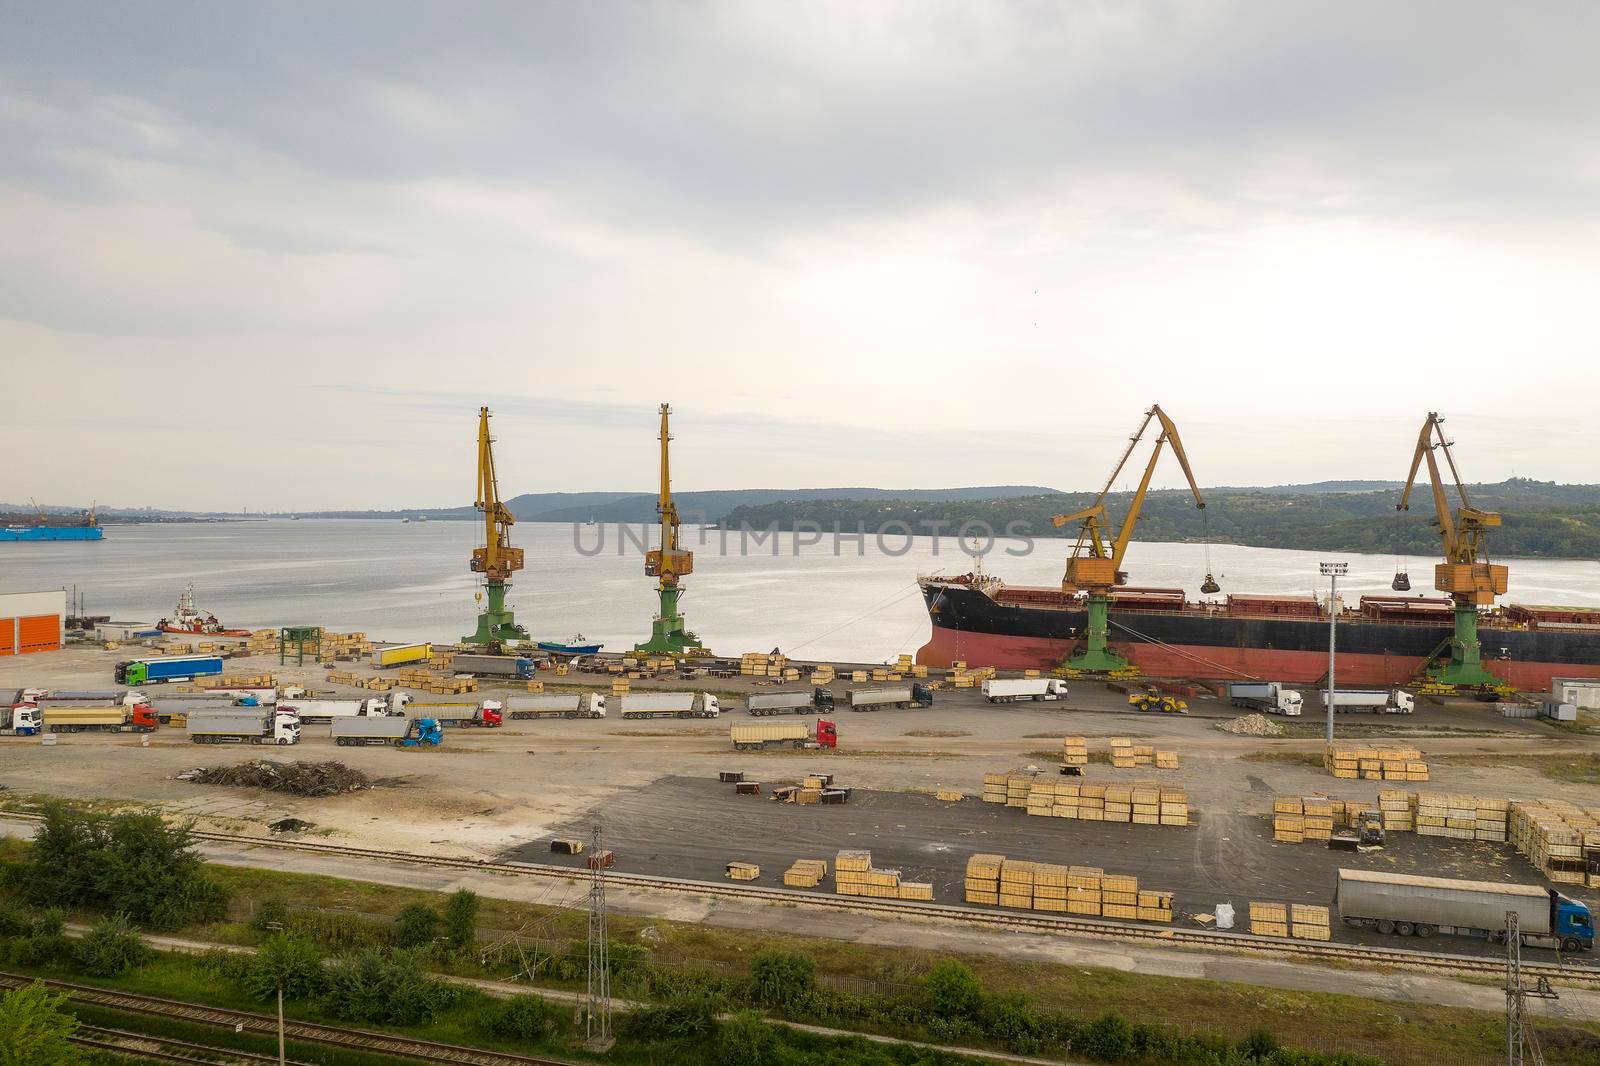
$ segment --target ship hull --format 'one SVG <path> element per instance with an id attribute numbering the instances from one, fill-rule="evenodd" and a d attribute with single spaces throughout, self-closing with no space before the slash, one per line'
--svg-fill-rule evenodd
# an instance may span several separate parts
<path id="1" fill-rule="evenodd" d="M 60 527 L 39 526 L 23 528 L 0 528 L 0 542 L 83 541 L 98 541 L 103 539 L 103 530 L 97 526 L 89 527 Z"/>
<path id="2" fill-rule="evenodd" d="M 1323 683 L 1327 673 L 1327 619 L 1234 617 L 1220 611 L 1142 612 L 1112 610 L 1109 646 L 1149 676 L 1216 680 L 1265 679 L 1301 684 Z M 979 590 L 929 583 L 923 589 L 933 625 L 931 640 L 919 650 L 917 662 L 943 668 L 956 661 L 1007 669 L 1052 669 L 1079 647 L 1087 619 L 1087 610 L 997 603 Z M 1484 667 L 1521 690 L 1547 690 L 1554 677 L 1600 677 L 1600 631 L 1548 631 L 1479 626 Z M 1411 682 L 1431 654 L 1453 635 L 1450 625 L 1349 620 L 1339 623 L 1336 673 L 1340 685 L 1389 686 Z"/>

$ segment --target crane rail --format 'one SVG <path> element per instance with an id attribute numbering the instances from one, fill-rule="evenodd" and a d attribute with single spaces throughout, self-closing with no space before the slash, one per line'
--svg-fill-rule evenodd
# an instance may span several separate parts
<path id="1" fill-rule="evenodd" d="M 286 1019 L 283 1032 L 290 1039 L 450 1066 L 573 1066 L 569 1061 L 450 1044 L 413 1037 Z M 111 1010 L 276 1035 L 278 1022 L 273 1016 L 93 986 L 34 977 L 0 971 L 0 988 L 19 988 L 40 980 L 49 989 L 70 994 L 71 1000 Z M 168 1056 L 169 1061 L 205 1061 L 197 1059 L 179 1059 Z M 159 1037 L 145 1038 L 139 1037 L 168 1043 Z"/>
<path id="2" fill-rule="evenodd" d="M 1120 921 L 850 896 L 823 895 L 788 889 L 748 887 L 655 875 L 622 873 L 610 868 L 604 876 L 611 886 L 715 896 L 742 902 L 762 902 L 888 917 L 950 922 L 994 929 L 1056 934 L 1159 946 L 1286 956 L 1311 963 L 1352 962 L 1369 966 L 1395 966 L 1444 975 L 1503 976 L 1505 963 L 1497 957 L 1479 957 L 1369 945 L 1347 945 Z M 473 871 L 506 876 L 525 876 L 569 880 L 586 872 L 573 867 L 446 855 L 420 855 L 394 850 L 298 840 L 277 840 L 205 831 L 191 831 L 196 840 L 236 846 L 260 847 L 394 863 Z M 1524 972 L 1585 987 L 1600 987 L 1600 965 L 1562 962 L 1524 964 Z M 43 816 L 6 813 L 0 817 L 39 820 Z"/>

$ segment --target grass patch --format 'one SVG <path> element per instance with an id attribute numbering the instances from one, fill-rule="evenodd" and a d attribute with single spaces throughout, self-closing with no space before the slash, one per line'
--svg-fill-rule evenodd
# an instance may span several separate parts
<path id="1" fill-rule="evenodd" d="M 903 736 L 923 738 L 953 738 L 971 736 L 972 732 L 960 730 L 924 730 L 906 731 Z"/>
<path id="2" fill-rule="evenodd" d="M 1518 766 L 1535 770 L 1549 779 L 1574 784 L 1600 785 L 1600 753 L 1557 754 L 1447 754 L 1431 756 L 1432 761 L 1461 765 Z"/>
<path id="3" fill-rule="evenodd" d="M 1247 753 L 1237 757 L 1242 761 L 1260 763 L 1278 762 L 1320 768 L 1324 767 L 1321 753 L 1278 750 L 1267 750 Z"/>

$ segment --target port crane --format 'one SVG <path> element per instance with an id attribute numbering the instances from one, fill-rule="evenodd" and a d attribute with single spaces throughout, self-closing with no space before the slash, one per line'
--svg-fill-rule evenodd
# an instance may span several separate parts
<path id="1" fill-rule="evenodd" d="M 509 532 L 516 519 L 499 497 L 489 424 L 490 412 L 488 406 L 482 406 L 479 415 L 476 509 L 484 515 L 484 546 L 473 549 L 469 565 L 471 572 L 484 575 L 484 588 L 478 594 L 480 601 L 487 596 L 487 608 L 479 614 L 476 633 L 463 638 L 463 642 L 481 645 L 499 645 L 504 642 L 529 639 L 526 630 L 515 622 L 514 615 L 504 604 L 512 573 L 524 569 L 524 551 L 510 544 Z"/>
<path id="2" fill-rule="evenodd" d="M 1448 594 L 1454 602 L 1454 628 L 1446 660 L 1439 663 L 1443 648 L 1423 666 L 1431 681 L 1439 686 L 1504 689 L 1507 683 L 1482 667 L 1478 631 L 1478 605 L 1492 605 L 1495 597 L 1508 591 L 1508 567 L 1487 561 L 1486 531 L 1501 525 L 1501 514 L 1474 508 L 1464 487 L 1438 412 L 1429 412 L 1421 429 L 1408 476 L 1397 509 L 1409 510 L 1410 496 L 1421 465 L 1426 462 L 1435 512 L 1434 524 L 1439 528 L 1443 550 L 1443 562 L 1435 565 L 1435 589 Z M 1452 510 L 1437 458 L 1442 452 L 1461 505 Z"/>
<path id="3" fill-rule="evenodd" d="M 687 630 L 678 609 L 681 578 L 693 571 L 693 553 L 679 546 L 679 515 L 671 494 L 670 471 L 670 406 L 664 402 L 660 407 L 660 483 L 657 509 L 660 527 L 660 547 L 646 552 L 645 573 L 657 578 L 659 609 L 652 622 L 651 636 L 647 641 L 635 646 L 636 651 L 662 653 L 674 655 L 703 650 L 699 637 Z"/>
<path id="4" fill-rule="evenodd" d="M 1151 406 L 1093 504 L 1075 513 L 1054 516 L 1052 522 L 1056 529 L 1076 521 L 1081 523 L 1077 540 L 1069 560 L 1061 588 L 1068 593 L 1086 592 L 1088 613 L 1084 645 L 1076 655 L 1063 660 L 1063 668 L 1078 672 L 1130 673 L 1129 661 L 1107 646 L 1110 599 L 1112 588 L 1127 584 L 1127 574 L 1121 567 L 1163 447 L 1169 443 L 1181 466 L 1198 509 L 1206 506 L 1194 477 L 1176 426 L 1158 404 Z M 1138 488 L 1119 529 L 1113 529 L 1104 501 L 1153 420 L 1161 427 Z M 1220 590 L 1212 575 L 1208 572 L 1201 590 L 1208 593 Z"/>

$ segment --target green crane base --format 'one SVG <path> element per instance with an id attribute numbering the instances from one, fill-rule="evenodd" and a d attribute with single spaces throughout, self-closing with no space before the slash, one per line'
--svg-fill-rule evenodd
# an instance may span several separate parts
<path id="1" fill-rule="evenodd" d="M 503 643 L 530 639 L 526 629 L 515 623 L 514 613 L 505 607 L 506 583 L 490 581 L 485 584 L 488 604 L 487 609 L 479 614 L 476 632 L 462 638 L 462 642 L 482 645 Z"/>
<path id="2" fill-rule="evenodd" d="M 1091 593 L 1088 598 L 1088 616 L 1084 647 L 1077 655 L 1064 659 L 1061 665 L 1064 669 L 1087 673 L 1101 673 L 1124 672 L 1132 669 L 1128 660 L 1109 649 L 1107 642 L 1108 630 L 1109 596 Z"/>
<path id="3" fill-rule="evenodd" d="M 684 619 L 677 611 L 677 603 L 681 590 L 674 588 L 660 588 L 660 610 L 652 622 L 652 633 L 648 640 L 634 647 L 634 651 L 676 655 L 692 651 L 703 651 L 703 646 L 698 637 L 686 629 Z"/>
<path id="4" fill-rule="evenodd" d="M 1426 667 L 1425 671 L 1432 683 L 1442 686 L 1478 689 L 1506 689 L 1507 682 L 1485 669 L 1481 662 L 1481 647 L 1477 632 L 1478 614 L 1475 605 L 1457 603 L 1455 607 L 1454 632 L 1450 643 L 1448 659 Z"/>

